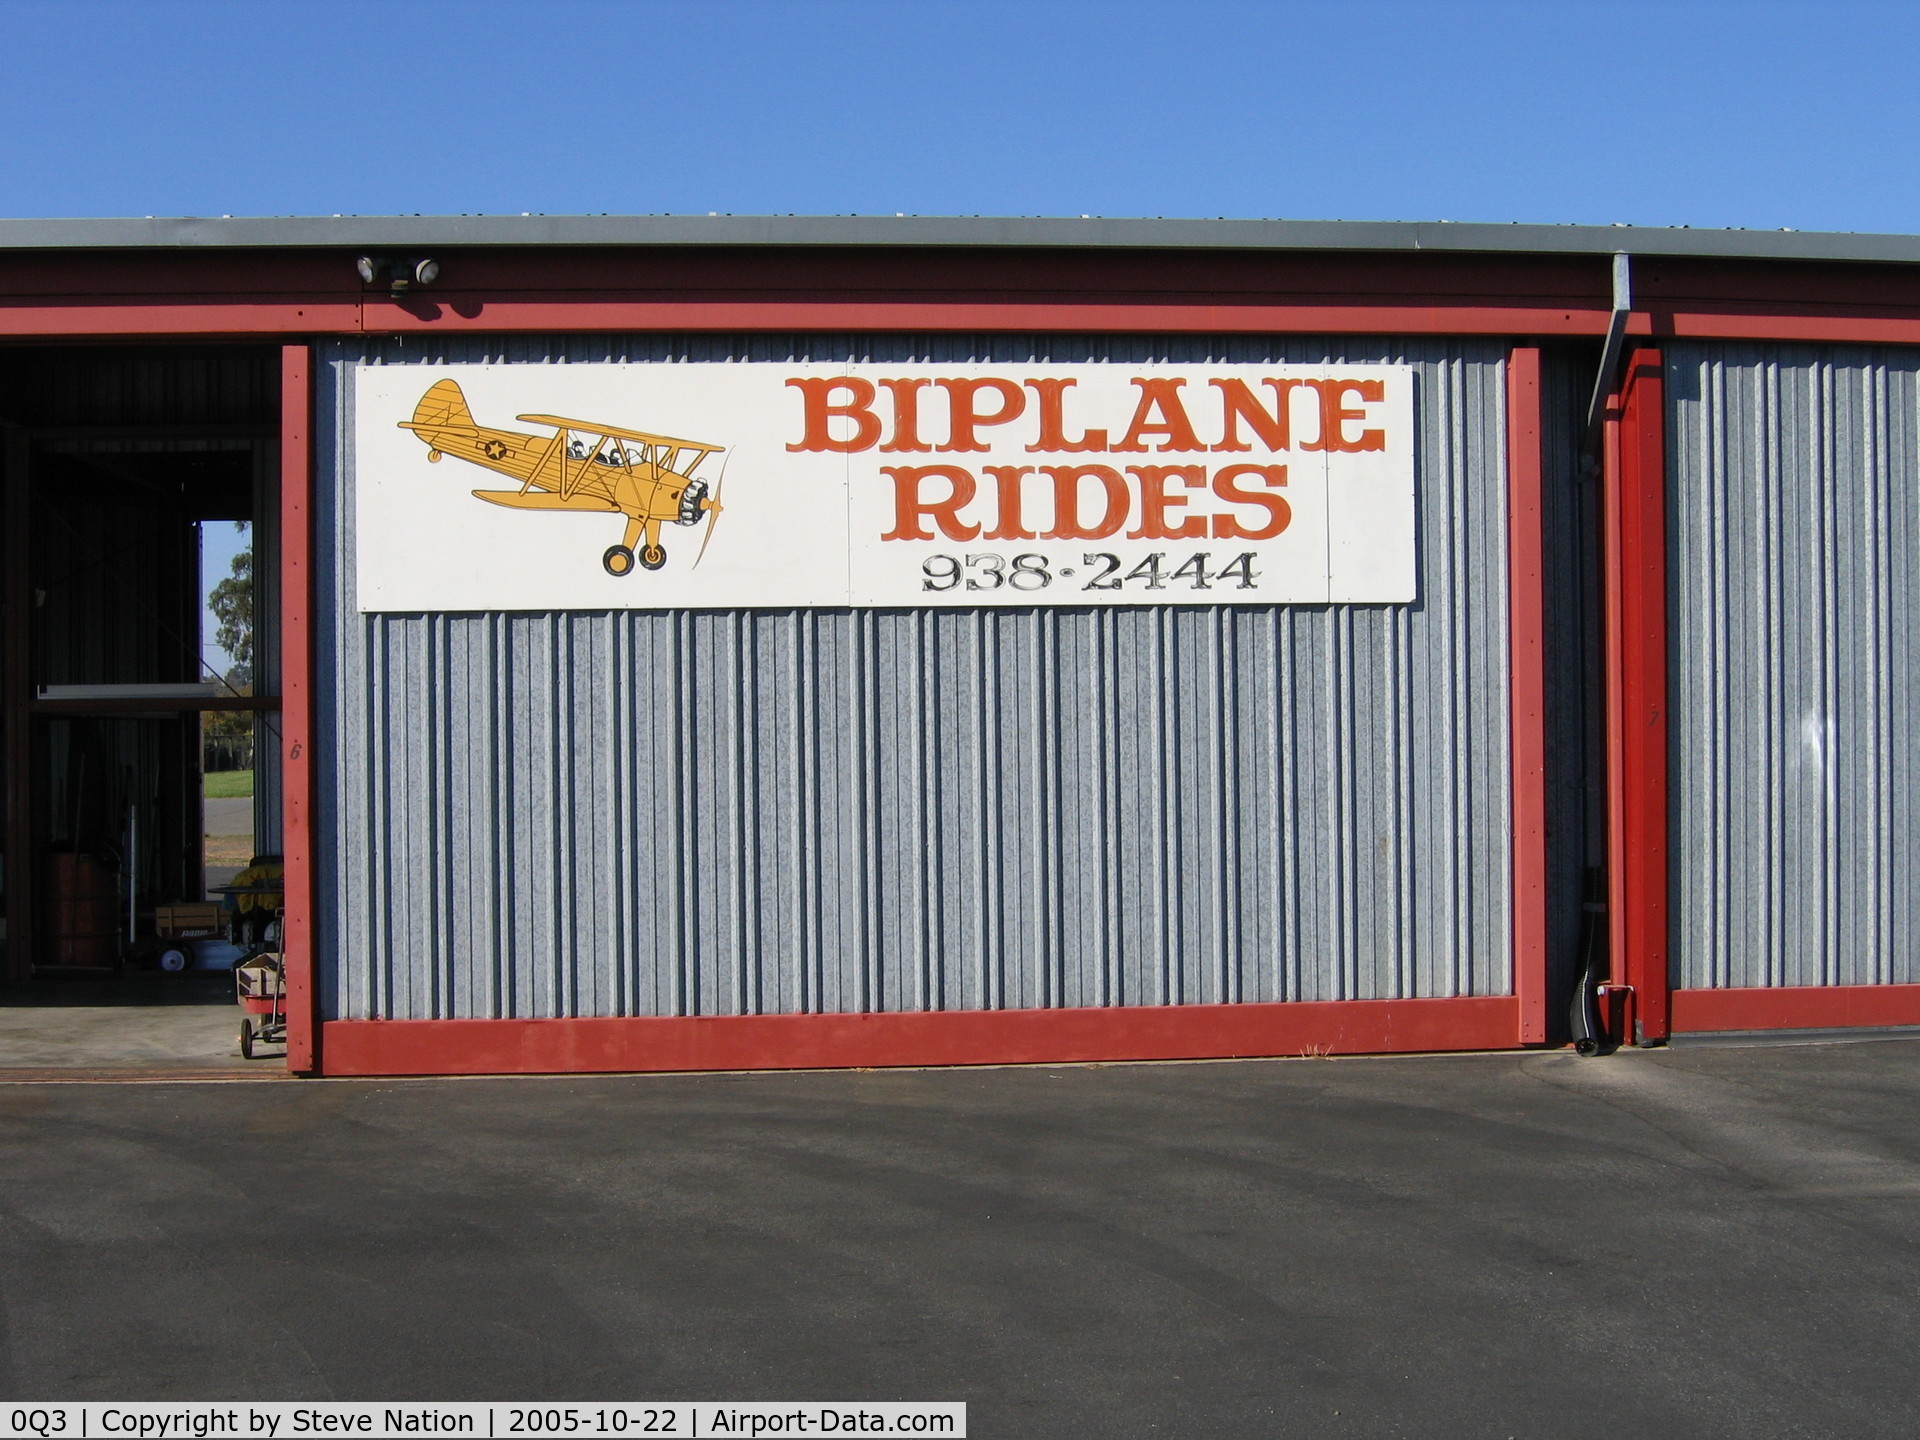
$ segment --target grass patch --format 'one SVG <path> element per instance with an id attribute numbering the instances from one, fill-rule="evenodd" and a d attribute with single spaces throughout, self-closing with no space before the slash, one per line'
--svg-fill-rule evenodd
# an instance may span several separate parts
<path id="1" fill-rule="evenodd" d="M 254 772 L 250 770 L 209 772 L 204 775 L 204 794 L 206 798 L 248 798 L 254 795 Z"/>

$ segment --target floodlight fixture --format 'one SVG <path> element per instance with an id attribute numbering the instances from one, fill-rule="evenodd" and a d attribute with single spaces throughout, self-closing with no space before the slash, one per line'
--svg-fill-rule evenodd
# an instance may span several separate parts
<path id="1" fill-rule="evenodd" d="M 363 255 L 357 259 L 356 270 L 364 285 L 385 284 L 391 293 L 397 296 L 416 288 L 425 288 L 435 283 L 441 274 L 441 263 L 434 258 Z"/>

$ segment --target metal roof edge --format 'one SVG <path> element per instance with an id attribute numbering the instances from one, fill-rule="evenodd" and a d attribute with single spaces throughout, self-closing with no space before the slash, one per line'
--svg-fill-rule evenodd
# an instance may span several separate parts
<path id="1" fill-rule="evenodd" d="M 1203 249 L 1604 255 L 1624 251 L 1637 255 L 1920 263 L 1920 236 L 1823 232 L 1486 223 L 1004 217 L 767 216 L 521 216 L 463 216 L 0 219 L 0 251 L 61 250 L 394 248 L 399 247 L 523 247 L 776 246 Z"/>

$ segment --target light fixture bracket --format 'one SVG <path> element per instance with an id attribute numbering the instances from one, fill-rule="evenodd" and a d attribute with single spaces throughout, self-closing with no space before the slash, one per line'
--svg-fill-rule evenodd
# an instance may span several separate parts
<path id="1" fill-rule="evenodd" d="M 431 286 L 440 276 L 440 262 L 432 257 L 380 255 L 369 254 L 358 257 L 356 268 L 361 281 L 367 286 L 385 286 L 392 295 L 399 296 L 413 289 Z"/>

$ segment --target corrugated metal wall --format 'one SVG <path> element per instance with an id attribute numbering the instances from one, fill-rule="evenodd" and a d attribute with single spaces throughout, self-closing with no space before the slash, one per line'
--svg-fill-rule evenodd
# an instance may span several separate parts
<path id="1" fill-rule="evenodd" d="M 363 616 L 353 611 L 351 490 L 320 487 L 319 938 L 327 1013 L 347 1017 L 656 1015 L 1144 1004 L 1509 993 L 1510 979 L 1503 346 L 1490 342 L 652 336 L 351 342 L 323 351 L 321 477 L 350 474 L 353 378 L 360 363 L 835 360 L 1406 360 L 1419 366 L 1421 602 L 1409 607 L 612 613 Z"/>
<path id="2" fill-rule="evenodd" d="M 1692 987 L 1920 982 L 1920 805 L 1920 734 L 1913 699 L 1920 675 L 1920 351 L 1847 347 L 1675 345 L 1668 353 L 1669 394 L 1674 983 Z"/>

